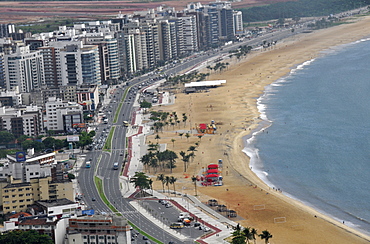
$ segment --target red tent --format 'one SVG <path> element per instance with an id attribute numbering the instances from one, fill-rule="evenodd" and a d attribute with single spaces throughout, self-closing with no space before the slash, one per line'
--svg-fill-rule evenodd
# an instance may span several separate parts
<path id="1" fill-rule="evenodd" d="M 217 169 L 218 167 L 218 165 L 216 164 L 210 164 L 209 166 L 208 164 L 208 169 Z"/>
<path id="2" fill-rule="evenodd" d="M 209 169 L 208 171 L 207 169 L 207 174 L 217 174 L 219 172 L 218 169 Z"/>
<path id="3" fill-rule="evenodd" d="M 207 128 L 207 125 L 205 124 L 199 124 L 199 129 L 204 130 L 208 129 Z"/>
<path id="4" fill-rule="evenodd" d="M 210 174 L 204 177 L 208 178 L 217 178 L 220 176 L 217 174 Z"/>

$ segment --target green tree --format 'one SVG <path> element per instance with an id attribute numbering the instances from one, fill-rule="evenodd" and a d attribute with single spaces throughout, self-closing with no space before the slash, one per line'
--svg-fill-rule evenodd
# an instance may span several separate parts
<path id="1" fill-rule="evenodd" d="M 240 225 L 241 224 L 236 224 L 238 225 L 234 228 L 234 232 L 232 233 L 233 239 L 232 237 L 232 242 L 230 243 L 235 244 L 244 244 L 246 240 L 246 238 L 243 234 L 242 229 Z"/>
<path id="2" fill-rule="evenodd" d="M 148 167 L 150 163 L 151 159 L 151 158 L 150 154 L 146 154 L 144 155 L 140 158 L 140 162 L 142 162 L 145 167 Z M 150 170 L 149 171 L 150 173 Z"/>
<path id="3" fill-rule="evenodd" d="M 253 239 L 253 238 L 252 234 L 250 230 L 250 227 L 247 227 L 242 230 L 242 234 L 245 236 L 247 244 L 248 243 L 250 242 L 248 241 Z"/>
<path id="4" fill-rule="evenodd" d="M 27 150 L 28 149 L 33 148 L 38 152 L 44 149 L 45 149 L 44 144 L 40 142 L 37 141 L 27 140 L 25 141 L 21 144 L 23 149 L 23 150 Z"/>
<path id="5" fill-rule="evenodd" d="M 165 179 L 166 179 L 164 174 L 160 174 L 157 176 L 157 180 L 161 181 L 163 192 L 164 192 Z"/>
<path id="6" fill-rule="evenodd" d="M 166 159 L 167 159 L 169 163 L 167 164 L 170 169 L 171 173 L 172 173 L 173 168 L 175 168 L 176 167 L 175 162 L 176 164 L 176 160 L 178 157 L 176 153 L 173 151 L 167 150 L 165 151 L 166 155 Z"/>
<path id="7" fill-rule="evenodd" d="M 171 141 L 173 144 L 173 148 L 174 146 L 174 144 L 176 140 L 172 138 Z"/>
<path id="8" fill-rule="evenodd" d="M 70 180 L 75 179 L 75 175 L 71 173 L 68 173 L 68 179 L 72 179 Z"/>
<path id="9" fill-rule="evenodd" d="M 190 157 L 192 157 L 192 161 L 195 156 L 195 151 L 197 151 L 196 148 L 196 146 L 190 146 L 188 150 L 186 151 L 191 151 L 190 155 L 189 153 Z"/>
<path id="10" fill-rule="evenodd" d="M 258 235 L 262 240 L 265 240 L 265 244 L 268 244 L 269 239 L 273 238 L 272 237 L 272 236 L 267 230 L 263 230 L 265 231 L 262 231 L 262 233 Z"/>
<path id="11" fill-rule="evenodd" d="M 18 143 L 21 143 L 29 138 L 32 138 L 26 135 L 21 135 L 21 136 L 17 138 Z M 1 134 L 0 137 L 1 139 Z"/>
<path id="12" fill-rule="evenodd" d="M 181 152 L 179 153 L 182 158 L 183 164 L 184 162 L 184 172 L 188 171 L 187 170 L 187 164 L 189 161 L 190 157 L 189 155 L 185 155 L 187 154 L 183 151 L 179 151 Z"/>
<path id="13" fill-rule="evenodd" d="M 52 244 L 54 243 L 50 236 L 49 236 L 45 234 L 39 234 L 37 231 L 33 230 L 21 231 L 23 230 L 16 230 L 0 235 L 0 243 L 15 244 Z"/>
<path id="14" fill-rule="evenodd" d="M 188 138 L 190 137 L 190 134 L 188 133 L 186 133 L 185 136 L 187 139 L 188 142 Z"/>
<path id="15" fill-rule="evenodd" d="M 170 179 L 170 184 L 174 185 L 173 186 L 174 192 L 176 192 L 175 183 L 177 180 L 178 179 L 173 176 L 171 176 Z"/>
<path id="16" fill-rule="evenodd" d="M 0 131 L 0 144 L 6 144 L 14 140 L 15 138 L 13 134 L 6 131 Z"/>
<path id="17" fill-rule="evenodd" d="M 195 190 L 195 196 L 197 196 L 197 178 L 193 175 L 191 179 L 194 184 Z"/>
<path id="18" fill-rule="evenodd" d="M 165 176 L 165 185 L 167 186 L 168 192 L 169 193 L 170 192 L 169 188 L 170 182 L 171 184 L 170 177 L 169 176 Z"/>
<path id="19" fill-rule="evenodd" d="M 86 132 L 82 132 L 80 136 L 79 137 L 79 144 L 82 148 L 83 150 L 84 148 L 84 147 L 92 143 L 92 139 L 88 133 Z"/>
<path id="20" fill-rule="evenodd" d="M 146 113 L 148 108 L 149 110 L 152 106 L 152 104 L 151 103 L 146 101 L 146 100 L 142 101 L 140 104 L 140 108 L 143 108 L 144 109 L 144 113 Z"/>
<path id="21" fill-rule="evenodd" d="M 142 196 L 145 195 L 143 194 L 145 189 L 150 189 L 149 179 L 148 175 L 147 177 L 144 172 L 135 172 L 135 175 L 130 179 L 130 183 L 133 183 L 135 188 L 139 188 Z"/>
<path id="22" fill-rule="evenodd" d="M 255 244 L 256 242 L 256 240 L 257 230 L 254 228 L 251 229 L 252 239 Z"/>

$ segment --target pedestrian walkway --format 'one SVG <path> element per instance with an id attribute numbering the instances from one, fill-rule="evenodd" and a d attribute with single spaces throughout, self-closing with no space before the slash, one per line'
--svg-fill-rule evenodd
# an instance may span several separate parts
<path id="1" fill-rule="evenodd" d="M 218 213 L 201 202 L 196 197 L 188 195 L 181 195 L 179 192 L 180 197 L 171 198 L 171 201 L 181 212 L 186 211 L 198 219 L 201 219 L 204 224 L 213 230 L 198 240 L 201 243 L 223 243 L 225 238 L 229 237 L 233 231 L 232 226 L 238 225 L 236 223 Z M 146 153 L 145 140 L 145 136 L 151 133 L 150 126 L 148 123 L 142 125 L 142 121 L 148 119 L 149 114 L 143 114 L 141 110 L 137 110 L 134 114 L 133 123 L 134 126 L 129 126 L 127 136 L 129 139 L 129 160 L 124 171 L 124 175 L 120 177 L 122 195 L 126 198 L 128 198 L 137 191 L 129 182 L 130 178 L 135 175 L 135 172 L 142 171 L 143 167 L 142 163 L 140 161 L 141 156 Z M 149 220 L 184 241 L 188 238 L 171 229 L 149 213 L 136 201 L 131 201 L 132 206 L 145 216 Z M 153 191 L 153 197 L 160 199 L 168 199 L 167 196 L 157 191 Z M 166 96 L 166 98 L 162 100 L 168 102 L 171 98 L 170 96 Z"/>

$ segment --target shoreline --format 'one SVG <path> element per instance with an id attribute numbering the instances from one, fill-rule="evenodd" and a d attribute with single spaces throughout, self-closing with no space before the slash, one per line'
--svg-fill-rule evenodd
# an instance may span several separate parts
<path id="1" fill-rule="evenodd" d="M 263 162 L 254 162 L 252 158 L 251 153 L 245 151 L 251 148 L 249 140 L 254 140 L 258 134 L 263 133 L 265 129 L 269 128 L 273 122 L 269 120 L 264 112 L 260 109 L 258 109 L 258 113 L 259 111 L 261 121 L 257 123 L 257 127 L 255 128 L 245 135 L 242 138 L 245 148 L 242 150 L 249 159 L 248 165 L 252 173 L 268 187 L 275 187 L 274 184 L 264 177 L 266 172 L 263 169 Z M 304 208 L 310 208 L 313 213 L 318 212 L 315 216 L 323 219 L 334 225 L 359 237 L 370 241 L 370 237 L 366 231 L 361 229 L 356 228 L 354 223 L 350 222 L 352 226 L 340 226 L 341 221 L 338 217 L 331 214 L 320 209 L 312 203 L 304 201 L 289 193 L 283 193 L 284 196 L 298 203 L 303 205 Z M 283 76 L 269 84 L 266 85 L 264 90 L 262 94 L 256 99 L 256 103 L 257 109 L 261 106 L 260 102 L 263 98 L 267 92 L 266 90 L 274 84 L 279 83 L 281 79 L 287 77 L 293 73 L 302 66 L 306 66 L 313 62 L 318 58 L 326 56 L 327 54 L 322 52 L 333 50 L 335 48 L 342 46 L 355 44 L 359 42 L 369 40 L 370 36 L 369 36 L 347 43 L 331 46 L 320 51 L 317 56 L 301 63 L 292 68 L 289 73 Z M 274 189 L 279 192 L 281 192 L 280 190 Z M 258 171 L 254 170 L 258 167 Z M 257 186 L 260 187 L 260 186 L 257 182 Z"/>
<path id="2" fill-rule="evenodd" d="M 224 203 L 231 209 L 236 209 L 243 220 L 238 222 L 243 226 L 251 226 L 259 230 L 268 229 L 274 236 L 270 243 L 317 243 L 317 237 L 324 243 L 366 243 L 370 242 L 370 237 L 365 234 L 347 226 L 342 225 L 331 217 L 321 213 L 299 201 L 278 192 L 272 191 L 266 183 L 250 170 L 250 161 L 243 149 L 246 138 L 253 138 L 253 133 L 259 129 L 259 125 L 262 121 L 256 103 L 259 97 L 263 96 L 266 87 L 286 76 L 295 68 L 304 63 L 317 57 L 325 50 L 343 44 L 347 44 L 362 39 L 370 34 L 370 30 L 366 30 L 366 25 L 369 21 L 369 17 L 361 17 L 353 23 L 315 31 L 309 34 L 298 34 L 279 43 L 274 49 L 250 55 L 242 61 L 233 63 L 230 69 L 220 74 L 211 74 L 210 79 L 226 79 L 228 83 L 221 87 L 213 89 L 208 93 L 184 94 L 178 94 L 175 105 L 160 108 L 166 111 L 190 112 L 189 118 L 192 124 L 211 120 L 222 121 L 223 125 L 218 130 L 218 134 L 205 137 L 199 145 L 198 161 L 202 162 L 191 166 L 193 171 L 198 172 L 199 168 L 220 158 L 224 158 L 224 166 L 227 170 L 224 175 L 224 186 L 218 187 L 199 187 L 198 191 L 202 193 L 201 198 L 213 197 Z M 281 216 L 286 216 L 289 221 L 285 224 L 274 224 L 270 219 Z M 267 211 L 253 211 L 253 206 L 264 202 Z M 204 109 L 210 104 L 214 105 L 211 111 Z M 224 96 L 222 101 L 215 99 L 220 95 Z M 180 178 L 183 174 L 179 168 L 177 172 Z M 227 156 L 222 156 L 222 152 L 227 152 Z M 188 190 L 189 194 L 193 194 L 193 190 Z M 190 185 L 183 180 L 185 186 Z M 331 41 L 326 41 L 329 36 Z M 257 185 L 256 189 L 251 185 Z"/>
<path id="3" fill-rule="evenodd" d="M 314 58 L 297 65 L 293 68 L 292 68 L 288 74 L 267 85 L 262 95 L 256 99 L 258 111 L 259 111 L 261 120 L 256 128 L 246 135 L 242 137 L 244 145 L 243 151 L 249 159 L 249 168 L 264 184 L 273 189 L 282 193 L 267 177 L 269 172 L 264 171 L 264 163 L 259 159 L 259 155 L 256 148 L 253 146 L 253 142 L 258 135 L 268 129 L 273 123 L 267 116 L 264 111 L 267 106 L 260 104 L 264 97 L 269 91 L 268 90 L 276 84 L 285 84 L 285 78 L 293 74 L 298 70 L 305 66 L 308 66 L 319 58 L 323 58 L 332 53 L 358 43 L 366 41 L 370 41 L 370 35 L 368 36 L 352 42 L 334 46 L 324 49 L 319 52 L 318 56 Z M 351 216 L 344 210 L 341 211 L 343 215 L 348 215 L 349 219 L 343 220 L 334 214 L 331 213 L 320 208 L 320 206 L 307 200 L 302 200 L 293 193 L 288 193 L 284 191 L 283 195 L 308 207 L 332 220 L 333 224 L 338 226 L 343 221 L 347 227 L 359 232 L 360 236 L 364 235 L 366 239 L 370 237 L 370 230 L 363 229 L 361 223 L 356 223 L 356 219 L 362 221 L 362 217 Z"/>

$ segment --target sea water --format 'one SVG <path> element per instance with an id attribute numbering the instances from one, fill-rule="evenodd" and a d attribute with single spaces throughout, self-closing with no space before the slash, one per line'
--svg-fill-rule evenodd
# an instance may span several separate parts
<path id="1" fill-rule="evenodd" d="M 251 157 L 251 169 L 270 186 L 293 198 L 297 199 L 344 224 L 357 229 L 366 234 L 370 234 L 370 75 L 370 40 L 362 40 L 357 42 L 326 50 L 320 57 L 306 62 L 293 69 L 289 75 L 266 87 L 264 95 L 258 99 L 258 105 L 263 121 L 259 130 L 250 137 L 245 138 L 246 142 L 245 153 Z"/>

